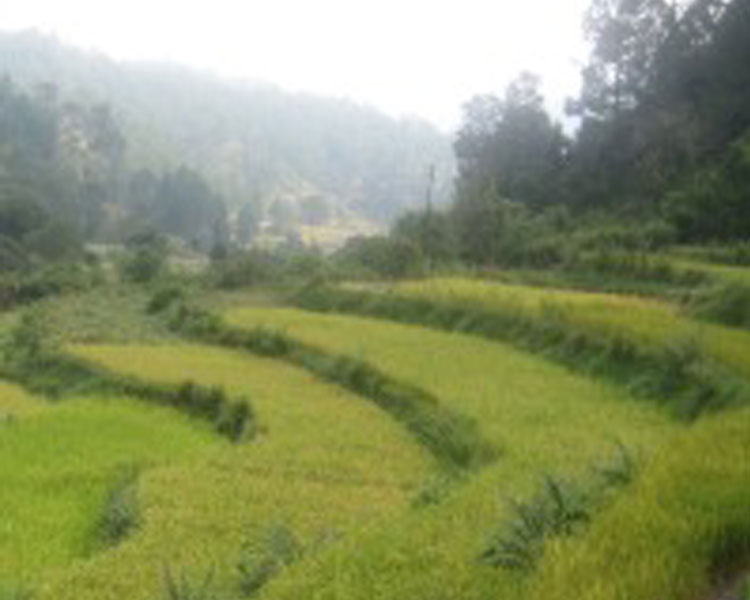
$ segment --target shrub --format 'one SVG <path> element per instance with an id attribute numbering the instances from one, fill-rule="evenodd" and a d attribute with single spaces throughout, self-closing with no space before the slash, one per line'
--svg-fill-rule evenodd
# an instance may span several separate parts
<path id="1" fill-rule="evenodd" d="M 750 284 L 732 282 L 717 286 L 695 295 L 689 304 L 687 310 L 692 316 L 718 322 L 730 326 L 750 328 Z"/>
<path id="2" fill-rule="evenodd" d="M 154 280 L 161 273 L 165 266 L 166 262 L 166 257 L 164 252 L 158 249 L 149 247 L 140 247 L 124 258 L 120 266 L 120 273 L 124 280 L 136 283 L 143 283 Z"/>
<path id="3" fill-rule="evenodd" d="M 177 302 L 184 300 L 185 294 L 183 288 L 176 286 L 168 286 L 158 290 L 153 294 L 148 303 L 146 309 L 148 313 L 157 313 L 162 311 Z"/>

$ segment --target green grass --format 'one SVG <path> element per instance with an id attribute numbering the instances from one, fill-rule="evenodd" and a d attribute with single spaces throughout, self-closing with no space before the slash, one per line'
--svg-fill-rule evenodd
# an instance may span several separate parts
<path id="1" fill-rule="evenodd" d="M 0 582 L 35 584 L 42 576 L 89 555 L 97 545 L 96 525 L 109 488 L 124 465 L 147 467 L 193 458 L 217 440 L 208 430 L 162 409 L 142 406 L 131 401 L 104 398 L 73 401 L 64 404 L 44 406 L 30 398 L 24 403 L 23 392 L 3 384 L 1 402 L 7 405 L 8 399 L 16 406 L 27 405 L 34 411 L 11 423 L 0 424 L 0 505 L 3 514 L 0 523 Z"/>
<path id="2" fill-rule="evenodd" d="M 222 447 L 191 463 L 149 470 L 140 479 L 141 527 L 135 535 L 109 552 L 103 553 L 50 581 L 40 598 L 54 599 L 146 599 L 159 597 L 165 564 L 179 573 L 182 568 L 196 581 L 214 567 L 216 585 L 228 592 L 237 592 L 237 569 L 243 543 L 254 540 L 275 523 L 290 529 L 309 553 L 347 531 L 373 528 L 406 510 L 421 483 L 435 471 L 432 459 L 398 424 L 367 402 L 339 388 L 320 382 L 301 370 L 276 361 L 251 357 L 235 352 L 191 345 L 169 346 L 80 346 L 71 349 L 78 355 L 126 373 L 163 382 L 175 382 L 188 376 L 205 384 L 223 385 L 229 392 L 251 396 L 262 432 L 251 443 Z"/>
<path id="3" fill-rule="evenodd" d="M 347 541 L 327 553 L 291 568 L 288 575 L 272 583 L 262 598 L 462 598 L 513 597 L 523 579 L 484 565 L 478 560 L 492 528 L 508 514 L 505 499 L 528 494 L 546 472 L 586 477 L 594 462 L 603 460 L 613 452 L 618 439 L 639 454 L 651 452 L 678 429 L 660 410 L 635 401 L 616 387 L 575 375 L 561 367 L 503 345 L 460 334 L 451 334 L 422 328 L 360 318 L 308 313 L 299 310 L 254 308 L 230 310 L 225 318 L 234 326 L 254 327 L 263 324 L 276 327 L 292 336 L 335 352 L 354 354 L 400 379 L 405 379 L 437 395 L 448 406 L 478 420 L 482 433 L 502 449 L 500 460 L 449 493 L 443 502 L 402 516 L 396 523 Z"/>

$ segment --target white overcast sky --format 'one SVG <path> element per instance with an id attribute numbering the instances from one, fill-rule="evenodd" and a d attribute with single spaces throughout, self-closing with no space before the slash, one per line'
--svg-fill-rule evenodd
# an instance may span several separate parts
<path id="1" fill-rule="evenodd" d="M 80 47 L 94 49 L 118 59 L 156 59 L 192 65 L 227 77 L 269 81 L 290 90 L 348 97 L 373 105 L 393 115 L 407 114 L 421 116 L 446 129 L 459 125 L 462 103 L 477 93 L 501 94 L 509 81 L 523 68 L 541 74 L 550 109 L 559 114 L 565 97 L 578 92 L 580 64 L 587 54 L 581 31 L 582 14 L 590 0 L 217 0 L 121 0 L 0 0 L 0 28 L 8 30 L 35 28 Z"/>

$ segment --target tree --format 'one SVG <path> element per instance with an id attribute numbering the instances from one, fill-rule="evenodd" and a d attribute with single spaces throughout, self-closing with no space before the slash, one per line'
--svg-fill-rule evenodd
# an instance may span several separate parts
<path id="1" fill-rule="evenodd" d="M 260 222 L 260 217 L 256 203 L 247 202 L 242 205 L 237 217 L 237 240 L 241 246 L 246 246 L 251 243 L 257 234 Z"/>
<path id="2" fill-rule="evenodd" d="M 540 206 L 553 200 L 555 185 L 564 159 L 565 141 L 559 126 L 553 124 L 545 110 L 538 77 L 528 73 L 523 73 L 507 87 L 503 101 L 488 95 L 476 97 L 464 107 L 464 122 L 456 140 L 455 149 L 459 164 L 458 194 L 465 194 L 471 189 L 484 189 L 492 186 L 501 196 L 536 206 Z"/>

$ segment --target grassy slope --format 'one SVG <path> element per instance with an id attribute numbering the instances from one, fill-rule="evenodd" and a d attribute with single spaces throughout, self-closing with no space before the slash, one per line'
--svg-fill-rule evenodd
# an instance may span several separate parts
<path id="1" fill-rule="evenodd" d="M 431 473 L 432 461 L 399 426 L 371 405 L 338 388 L 321 383 L 299 369 L 229 351 L 187 345 L 181 346 L 75 346 L 75 353 L 115 369 L 162 381 L 178 381 L 189 377 L 206 384 L 222 384 L 231 392 L 248 394 L 265 433 L 249 444 L 227 447 L 187 466 L 152 470 L 143 480 L 142 493 L 145 510 L 144 529 L 133 539 L 56 582 L 45 597 L 60 599 L 152 598 L 157 593 L 161 571 L 165 563 L 195 571 L 216 567 L 218 580 L 228 587 L 234 585 L 234 569 L 243 542 L 256 538 L 266 526 L 280 523 L 290 528 L 307 546 L 351 527 L 369 527 L 402 511 L 414 493 L 414 488 Z"/>
<path id="2" fill-rule="evenodd" d="M 0 390 L 0 404 L 12 408 L 23 416 L 17 420 L 0 425 L 0 504 L 3 513 L 0 522 L 0 580 L 34 583 L 41 576 L 87 554 L 95 544 L 95 524 L 109 488 L 117 478 L 123 466 L 142 467 L 194 457 L 217 439 L 210 432 L 168 410 L 145 406 L 124 400 L 78 400 L 59 405 L 46 405 L 24 397 L 24 393 L 4 384 Z"/>
<path id="3" fill-rule="evenodd" d="M 444 503 L 406 516 L 392 526 L 339 547 L 320 557 L 319 569 L 301 564 L 290 576 L 279 579 L 267 592 L 267 597 L 364 598 L 480 598 L 516 594 L 521 580 L 476 562 L 488 534 L 507 508 L 502 499 L 527 493 L 545 472 L 584 476 L 593 461 L 602 460 L 611 452 L 615 438 L 634 448 L 649 451 L 671 436 L 676 427 L 652 407 L 638 404 L 614 388 L 570 374 L 562 368 L 501 345 L 466 336 L 360 318 L 313 314 L 292 309 L 234 309 L 227 314 L 228 321 L 237 326 L 273 325 L 305 341 L 335 351 L 356 354 L 389 373 L 433 392 L 447 405 L 476 418 L 488 439 L 496 441 L 504 453 L 496 466 L 488 469 L 454 492 Z"/>
<path id="4" fill-rule="evenodd" d="M 431 299 L 438 302 L 475 303 L 484 311 L 517 309 L 539 313 L 545 310 L 556 310 L 575 323 L 596 331 L 625 335 L 649 347 L 658 347 L 668 344 L 688 340 L 698 345 L 707 355 L 745 377 L 750 378 L 750 333 L 719 325 L 691 320 L 681 316 L 677 308 L 665 303 L 636 297 L 535 288 L 527 286 L 517 286 L 461 279 L 445 279 L 396 284 L 390 289 L 410 296 Z"/>

